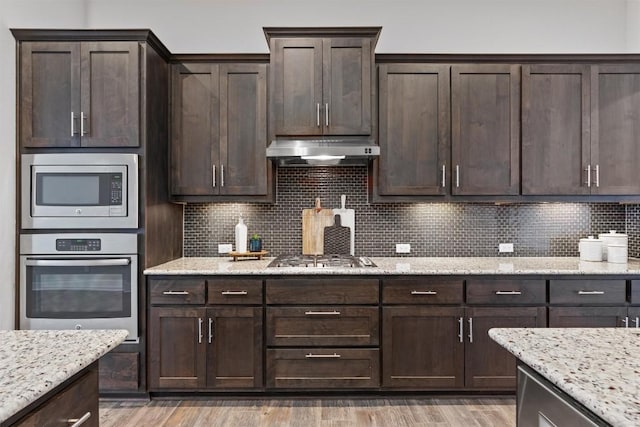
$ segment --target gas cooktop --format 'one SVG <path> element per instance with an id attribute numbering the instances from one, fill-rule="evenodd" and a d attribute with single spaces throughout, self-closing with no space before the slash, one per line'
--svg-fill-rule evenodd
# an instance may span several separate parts
<path id="1" fill-rule="evenodd" d="M 270 263 L 267 267 L 333 267 L 354 268 L 377 267 L 368 257 L 357 257 L 349 255 L 330 255 L 285 255 L 279 256 Z"/>

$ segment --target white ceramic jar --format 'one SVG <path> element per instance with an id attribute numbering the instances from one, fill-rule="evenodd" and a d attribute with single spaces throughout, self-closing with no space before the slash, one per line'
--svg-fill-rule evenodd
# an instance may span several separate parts
<path id="1" fill-rule="evenodd" d="M 608 263 L 618 263 L 620 264 L 627 263 L 628 255 L 628 250 L 626 245 L 618 244 L 607 244 L 608 258 Z"/>
<path id="2" fill-rule="evenodd" d="M 598 238 L 603 241 L 603 260 L 608 260 L 608 245 L 622 245 L 628 248 L 628 234 L 618 233 L 614 230 L 610 230 L 610 233 L 602 233 L 598 235 Z"/>
<path id="3" fill-rule="evenodd" d="M 595 236 L 588 236 L 588 238 L 582 238 L 579 243 L 580 261 L 593 261 L 598 262 L 602 261 L 603 244 L 602 240 L 593 238 Z"/>

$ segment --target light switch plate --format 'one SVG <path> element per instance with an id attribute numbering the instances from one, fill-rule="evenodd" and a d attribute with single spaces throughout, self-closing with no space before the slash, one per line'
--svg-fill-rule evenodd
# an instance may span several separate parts
<path id="1" fill-rule="evenodd" d="M 514 251 L 514 247 L 513 243 L 500 243 L 499 246 L 499 253 L 513 253 Z"/>
<path id="2" fill-rule="evenodd" d="M 228 253 L 232 251 L 232 244 L 218 244 L 218 253 L 220 254 L 224 254 Z"/>
<path id="3" fill-rule="evenodd" d="M 411 245 L 409 244 L 396 244 L 396 253 L 410 253 L 411 251 Z"/>

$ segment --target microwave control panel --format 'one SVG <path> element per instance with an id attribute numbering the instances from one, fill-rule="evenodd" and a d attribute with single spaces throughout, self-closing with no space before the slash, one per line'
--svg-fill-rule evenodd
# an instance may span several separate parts
<path id="1" fill-rule="evenodd" d="M 116 173 L 111 175 L 110 184 L 110 205 L 122 205 L 123 203 L 122 198 L 123 200 L 123 182 L 121 173 Z"/>
<path id="2" fill-rule="evenodd" d="M 73 252 L 101 251 L 101 239 L 56 239 L 56 251 Z"/>

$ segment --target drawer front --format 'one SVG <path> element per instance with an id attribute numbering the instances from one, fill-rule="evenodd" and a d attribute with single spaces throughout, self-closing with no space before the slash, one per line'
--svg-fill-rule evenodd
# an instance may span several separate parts
<path id="1" fill-rule="evenodd" d="M 459 304 L 463 303 L 463 281 L 458 279 L 409 278 L 411 279 L 394 279 L 384 280 L 382 286 L 382 300 L 384 304 Z"/>
<path id="2" fill-rule="evenodd" d="M 640 280 L 634 280 L 632 281 L 631 282 L 631 292 L 630 301 L 632 305 L 640 305 Z"/>
<path id="3" fill-rule="evenodd" d="M 375 279 L 350 279 L 314 278 L 312 279 L 278 279 L 266 281 L 266 304 L 379 304 L 379 281 Z"/>
<path id="4" fill-rule="evenodd" d="M 550 304 L 590 305 L 613 304 L 624 304 L 626 299 L 626 280 L 550 280 Z"/>
<path id="5" fill-rule="evenodd" d="M 163 279 L 150 281 L 149 287 L 150 299 L 150 303 L 153 305 L 178 304 L 205 304 L 205 282 L 201 279 L 181 279 L 167 280 Z"/>
<path id="6" fill-rule="evenodd" d="M 245 280 L 228 280 L 207 280 L 208 294 L 207 300 L 209 304 L 262 304 L 262 281 L 249 279 Z"/>
<path id="7" fill-rule="evenodd" d="M 334 348 L 332 349 L 271 349 L 267 351 L 267 387 L 282 389 L 307 389 L 376 388 L 380 386 L 379 370 L 379 349 L 350 349 Z"/>
<path id="8" fill-rule="evenodd" d="M 307 306 L 303 307 L 267 307 L 267 346 L 362 346 L 379 345 L 379 312 L 377 307 L 323 306 Z"/>
<path id="9" fill-rule="evenodd" d="M 546 300 L 545 280 L 489 279 L 473 279 L 467 280 L 466 299 L 468 304 L 509 305 L 545 304 Z"/>

